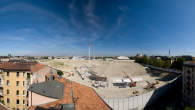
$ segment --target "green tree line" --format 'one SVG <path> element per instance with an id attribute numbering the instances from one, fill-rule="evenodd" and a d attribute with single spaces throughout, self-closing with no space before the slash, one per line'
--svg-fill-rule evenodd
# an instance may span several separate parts
<path id="1" fill-rule="evenodd" d="M 174 61 L 171 63 L 171 59 L 167 58 L 169 59 L 164 60 L 160 59 L 155 59 L 157 58 L 153 59 L 145 55 L 144 56 L 139 58 L 135 58 L 135 62 L 143 64 L 151 65 L 152 66 L 165 68 L 170 69 L 175 69 L 182 70 L 184 61 L 185 61 L 185 58 L 181 57 L 179 57 Z"/>

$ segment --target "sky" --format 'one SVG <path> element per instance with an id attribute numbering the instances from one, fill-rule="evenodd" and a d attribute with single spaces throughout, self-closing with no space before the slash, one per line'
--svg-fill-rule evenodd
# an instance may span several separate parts
<path id="1" fill-rule="evenodd" d="M 136 55 L 137 53 L 141 53 L 149 55 L 168 55 L 170 49 L 172 55 L 191 55 L 195 56 L 195 0 L 0 0 L 0 55 L 7 55 L 9 52 L 13 55 L 29 55 L 38 56 L 42 55 L 55 56 L 84 56 L 88 55 L 88 45 L 90 42 L 91 52 L 92 56 L 118 56 L 122 55 L 127 56 Z"/>

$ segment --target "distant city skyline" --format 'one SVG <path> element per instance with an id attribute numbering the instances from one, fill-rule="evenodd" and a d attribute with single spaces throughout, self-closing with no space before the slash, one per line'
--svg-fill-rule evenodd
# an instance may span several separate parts
<path id="1" fill-rule="evenodd" d="M 195 56 L 195 30 L 195 6 L 195 0 L 189 0 L 188 1 L 182 0 L 144 0 L 140 1 L 136 0 L 64 0 L 36 0 L 22 0 L 18 1 L 12 0 L 1 0 L 0 3 L 0 55 L 8 55 L 8 53 L 18 56 L 18 55 L 43 56 L 45 55 L 50 56 L 88 56 L 88 43 L 91 43 L 91 56 L 127 56 L 136 55 L 137 53 L 141 53 L 149 55 L 169 55 L 169 49 L 172 56 L 179 55 L 190 55 Z"/>

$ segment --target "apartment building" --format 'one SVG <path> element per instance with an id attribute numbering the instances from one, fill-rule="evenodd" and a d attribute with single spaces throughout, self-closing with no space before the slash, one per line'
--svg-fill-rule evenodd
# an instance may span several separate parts
<path id="1" fill-rule="evenodd" d="M 19 110 L 26 110 L 28 103 L 27 99 L 28 95 L 27 91 L 28 87 L 31 83 L 31 79 L 32 75 L 30 71 L 30 66 L 34 63 L 19 63 L 7 62 L 2 64 L 1 63 L 0 70 L 1 68 L 1 73 L 0 73 L 2 85 L 1 91 L 3 92 L 2 95 L 3 98 L 1 100 L 3 99 L 5 105 L 9 108 Z"/>
<path id="2" fill-rule="evenodd" d="M 182 76 L 183 82 L 183 100 L 186 105 L 190 106 L 195 107 L 195 61 L 190 61 L 192 62 L 185 62 L 184 64 Z"/>
<path id="3" fill-rule="evenodd" d="M 25 110 L 27 109 L 29 105 L 28 98 L 29 94 L 27 90 L 29 86 L 30 85 L 34 83 L 41 82 L 42 82 L 42 79 L 45 79 L 45 75 L 40 75 L 43 73 L 47 72 L 51 70 L 51 68 L 36 62 L 2 62 L 4 63 L 0 63 L 0 100 L 4 102 L 5 106 L 6 106 L 11 109 L 20 110 Z M 38 80 L 36 79 L 37 77 L 38 79 Z"/>

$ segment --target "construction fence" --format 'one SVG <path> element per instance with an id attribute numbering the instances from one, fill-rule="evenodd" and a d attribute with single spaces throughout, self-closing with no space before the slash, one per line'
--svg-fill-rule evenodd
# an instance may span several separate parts
<path id="1" fill-rule="evenodd" d="M 145 108 L 146 106 L 150 106 L 152 104 L 161 97 L 162 97 L 164 93 L 165 94 L 171 91 L 172 89 L 173 91 L 175 87 L 175 85 L 176 87 L 179 82 L 180 79 L 181 81 L 181 76 L 178 76 L 178 77 L 174 79 L 171 81 L 170 81 L 166 84 L 160 87 L 146 93 L 142 94 L 138 96 L 134 96 L 123 98 L 110 98 L 102 97 L 103 100 L 114 110 L 141 110 Z"/>

